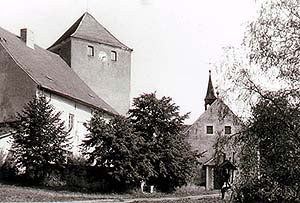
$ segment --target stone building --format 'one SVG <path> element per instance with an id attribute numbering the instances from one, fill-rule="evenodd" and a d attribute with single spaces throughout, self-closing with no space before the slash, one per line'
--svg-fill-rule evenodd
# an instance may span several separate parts
<path id="1" fill-rule="evenodd" d="M 205 110 L 200 116 L 185 132 L 187 141 L 192 145 L 192 149 L 204 154 L 199 160 L 202 165 L 202 170 L 199 174 L 200 184 L 206 187 L 207 190 L 215 189 L 219 189 L 221 186 L 220 179 L 217 168 L 223 161 L 227 160 L 234 164 L 235 155 L 234 149 L 229 146 L 223 146 L 218 155 L 216 152 L 216 146 L 217 140 L 223 136 L 229 136 L 234 134 L 238 132 L 241 127 L 241 121 L 230 109 L 222 100 L 215 95 L 213 86 L 211 78 L 211 73 L 209 73 L 208 87 L 205 99 Z M 218 156 L 221 152 L 221 161 Z"/>
<path id="2" fill-rule="evenodd" d="M 86 12 L 51 46 L 47 49 L 61 56 L 77 75 L 101 98 L 109 104 L 120 114 L 126 114 L 129 108 L 130 102 L 131 54 L 132 50 L 117 39 L 107 30 L 90 14 Z"/>
<path id="3" fill-rule="evenodd" d="M 104 112 L 107 119 L 113 115 L 126 112 L 129 108 L 130 80 L 130 61 L 131 49 L 121 43 L 114 37 L 89 14 L 85 13 L 68 31 L 47 50 L 40 47 L 34 43 L 34 39 L 33 32 L 27 29 L 22 29 L 19 37 L 5 30 L 0 27 L 0 125 L 15 121 L 16 117 L 16 113 L 21 111 L 24 105 L 30 101 L 35 95 L 45 95 L 56 110 L 62 112 L 61 119 L 65 121 L 66 127 L 70 132 L 73 139 L 73 152 L 78 154 L 78 147 L 87 132 L 83 124 L 89 120 L 93 109 L 98 109 Z M 8 142 L 10 133 L 0 131 L 0 150 L 6 150 L 11 146 Z"/>

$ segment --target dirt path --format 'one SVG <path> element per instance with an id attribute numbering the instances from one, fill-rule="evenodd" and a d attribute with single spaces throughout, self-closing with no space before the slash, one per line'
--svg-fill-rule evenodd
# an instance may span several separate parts
<path id="1" fill-rule="evenodd" d="M 173 201 L 185 199 L 198 200 L 198 199 L 213 198 L 220 197 L 220 194 L 206 194 L 202 195 L 196 195 L 180 197 L 169 197 L 151 198 L 140 198 L 128 199 L 124 198 L 117 199 L 117 198 L 92 200 L 80 201 L 72 201 L 72 203 L 106 203 L 104 202 L 111 203 L 118 203 L 122 202 L 126 203 L 139 202 L 148 202 L 167 201 Z"/>

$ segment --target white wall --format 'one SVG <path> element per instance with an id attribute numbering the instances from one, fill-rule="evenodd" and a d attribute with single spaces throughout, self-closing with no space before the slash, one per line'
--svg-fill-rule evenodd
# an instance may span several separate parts
<path id="1" fill-rule="evenodd" d="M 69 124 L 69 115 L 73 113 L 74 117 L 73 127 L 70 132 L 71 139 L 72 145 L 72 150 L 75 156 L 79 154 L 79 145 L 80 145 L 88 132 L 83 124 L 89 121 L 91 117 L 91 109 L 88 107 L 71 100 L 57 95 L 52 93 L 45 93 L 46 97 L 50 99 L 50 103 L 55 107 L 55 110 L 61 112 L 61 118 L 65 123 L 66 130 L 69 130 L 68 126 Z"/>
<path id="2" fill-rule="evenodd" d="M 4 153 L 7 153 L 11 146 L 11 141 L 10 143 L 11 138 L 9 137 L 4 137 L 6 138 L 1 138 L 0 141 L 0 154 L 3 150 Z"/>
<path id="3" fill-rule="evenodd" d="M 37 95 L 44 94 L 46 98 L 50 100 L 50 103 L 54 106 L 56 111 L 61 111 L 61 119 L 65 122 L 66 130 L 68 130 L 69 118 L 69 114 L 73 114 L 74 116 L 73 128 L 71 129 L 70 134 L 72 145 L 72 151 L 74 155 L 80 155 L 80 150 L 79 146 L 82 142 L 88 132 L 84 125 L 84 123 L 88 122 L 92 115 L 92 109 L 87 106 L 66 98 L 53 93 L 37 90 Z M 11 147 L 11 142 L 8 141 L 11 140 L 11 136 L 1 139 L 0 140 L 0 150 L 4 150 L 6 153 Z M 105 115 L 103 119 L 109 119 L 109 116 Z"/>

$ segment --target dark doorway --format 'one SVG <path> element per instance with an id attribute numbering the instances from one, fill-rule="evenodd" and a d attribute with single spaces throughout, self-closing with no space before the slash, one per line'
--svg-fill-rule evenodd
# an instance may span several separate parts
<path id="1" fill-rule="evenodd" d="M 222 172 L 220 168 L 216 167 L 215 169 L 214 167 L 214 189 L 221 189 L 223 184 Z"/>

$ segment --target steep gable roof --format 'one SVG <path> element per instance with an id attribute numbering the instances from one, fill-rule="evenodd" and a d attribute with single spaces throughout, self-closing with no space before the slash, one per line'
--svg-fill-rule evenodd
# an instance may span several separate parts
<path id="1" fill-rule="evenodd" d="M 218 116 L 218 120 L 220 121 L 224 119 L 226 117 L 230 116 L 232 117 L 234 122 L 233 124 L 236 125 L 241 125 L 242 123 L 242 122 L 238 116 L 234 114 L 234 112 L 226 105 L 222 99 L 218 98 L 216 98 L 214 102 L 206 109 L 192 125 L 191 127 L 195 126 L 193 125 L 195 124 L 202 121 L 202 118 L 206 116 L 206 114 L 211 113 L 213 110 Z"/>
<path id="2" fill-rule="evenodd" d="M 59 56 L 36 45 L 35 44 L 34 49 L 29 48 L 19 37 L 7 31 L 0 27 L 0 43 L 10 55 L 18 66 L 23 69 L 26 74 L 40 87 L 48 90 L 68 98 L 71 98 L 93 107 L 100 108 L 110 113 L 117 114 L 117 112 L 109 105 L 95 94 L 64 61 Z"/>
<path id="3" fill-rule="evenodd" d="M 50 49 L 55 46 L 59 44 L 67 39 L 71 37 L 73 37 L 105 44 L 131 51 L 133 50 L 131 49 L 122 43 L 116 38 L 103 26 L 90 14 L 87 12 L 81 16 L 60 38 L 51 46 L 47 49 Z"/>

